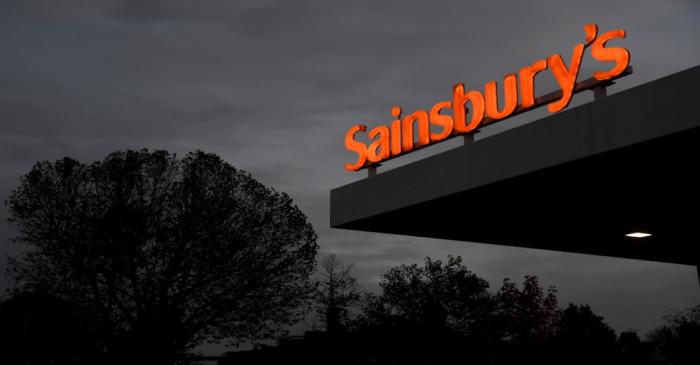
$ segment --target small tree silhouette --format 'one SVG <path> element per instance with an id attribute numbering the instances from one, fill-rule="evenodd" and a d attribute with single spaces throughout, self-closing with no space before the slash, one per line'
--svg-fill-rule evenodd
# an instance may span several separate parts
<path id="1" fill-rule="evenodd" d="M 368 359 L 379 359 L 377 363 L 412 364 L 432 364 L 453 363 L 456 357 L 471 363 L 488 363 L 488 357 L 492 350 L 492 345 L 497 333 L 493 313 L 494 305 L 493 296 L 487 291 L 488 283 L 470 271 L 462 262 L 460 257 L 449 256 L 446 262 L 426 258 L 422 267 L 416 264 L 395 266 L 384 274 L 381 283 L 382 293 L 378 296 L 369 294 L 364 297 L 362 311 L 355 323 L 362 337 L 367 339 L 369 351 Z"/>
<path id="2" fill-rule="evenodd" d="M 359 303 L 361 292 L 359 285 L 356 280 L 351 274 L 352 264 L 345 264 L 338 260 L 335 255 L 331 255 L 323 259 L 321 266 L 320 278 L 317 282 L 315 297 L 317 312 L 320 317 L 324 319 L 326 329 L 329 333 L 333 333 L 343 328 L 349 320 L 349 310 L 351 306 Z"/>
<path id="3" fill-rule="evenodd" d="M 553 340 L 555 353 L 559 353 L 560 361 L 572 364 L 586 364 L 606 362 L 611 362 L 618 354 L 618 345 L 615 333 L 604 321 L 603 317 L 595 314 L 588 305 L 579 305 L 570 304 L 567 308 L 561 311 L 557 332 Z"/>
<path id="4" fill-rule="evenodd" d="M 503 280 L 503 284 L 496 296 L 498 304 L 498 314 L 501 320 L 504 331 L 504 335 L 523 349 L 533 347 L 542 348 L 554 335 L 558 321 L 558 302 L 556 296 L 556 289 L 551 285 L 546 292 L 540 286 L 537 276 L 526 276 L 521 289 L 508 278 Z"/>
<path id="5" fill-rule="evenodd" d="M 41 289 L 78 304 L 98 319 L 96 327 L 107 345 L 108 356 L 125 356 L 129 361 L 169 363 L 204 340 L 256 341 L 280 335 L 286 325 L 297 321 L 296 310 L 308 296 L 311 288 L 309 277 L 315 266 L 316 234 L 304 215 L 287 195 L 265 187 L 248 174 L 229 165 L 216 156 L 198 151 L 179 159 L 165 151 L 141 151 L 113 152 L 103 160 L 86 165 L 69 158 L 53 162 L 39 162 L 21 180 L 21 184 L 9 197 L 10 222 L 21 232 L 14 241 L 28 248 L 25 254 L 11 261 L 11 274 L 21 286 Z"/>
<path id="6" fill-rule="evenodd" d="M 664 324 L 651 331 L 648 336 L 648 340 L 658 344 L 660 349 L 665 356 L 676 363 L 698 363 L 700 360 L 700 335 L 700 304 L 681 311 L 675 311 L 671 314 L 664 316 Z"/>
<path id="7" fill-rule="evenodd" d="M 493 299 L 487 290 L 489 286 L 488 282 L 471 272 L 462 262 L 461 257 L 448 256 L 447 262 L 426 257 L 422 268 L 417 265 L 403 265 L 392 268 L 386 273 L 380 285 L 383 291 L 381 301 L 384 306 L 389 312 L 415 323 L 422 323 L 429 326 L 448 327 L 464 334 L 483 333 L 485 325 L 493 308 Z"/>

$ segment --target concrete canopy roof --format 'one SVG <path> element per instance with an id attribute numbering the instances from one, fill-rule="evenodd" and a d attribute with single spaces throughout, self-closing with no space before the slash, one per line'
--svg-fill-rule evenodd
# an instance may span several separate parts
<path id="1" fill-rule="evenodd" d="M 331 227 L 368 231 L 564 251 L 695 265 L 700 261 L 700 66 L 693 68 L 539 120 L 336 189 L 331 191 Z M 625 234 L 638 231 L 652 233 L 651 238 L 628 238 Z"/>

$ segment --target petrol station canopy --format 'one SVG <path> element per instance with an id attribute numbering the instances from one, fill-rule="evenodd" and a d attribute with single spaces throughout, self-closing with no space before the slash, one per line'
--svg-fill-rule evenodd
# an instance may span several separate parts
<path id="1" fill-rule="evenodd" d="M 640 86 L 635 87 L 509 130 L 332 190 L 331 195 L 331 226 L 337 228 L 552 250 L 696 265 L 700 262 L 700 77 L 699 66 Z M 635 232 L 652 234 L 644 239 L 625 236 Z"/>

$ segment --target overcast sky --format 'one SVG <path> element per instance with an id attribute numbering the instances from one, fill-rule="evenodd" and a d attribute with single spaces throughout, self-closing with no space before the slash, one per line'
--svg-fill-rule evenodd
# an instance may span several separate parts
<path id="1" fill-rule="evenodd" d="M 218 154 L 234 166 L 249 171 L 258 180 L 292 196 L 317 230 L 322 254 L 334 253 L 355 265 L 355 273 L 366 289 L 375 290 L 381 274 L 394 265 L 421 262 L 425 256 L 461 255 L 472 271 L 490 281 L 494 291 L 505 276 L 521 282 L 523 275 L 537 275 L 545 285 L 556 285 L 561 303 L 589 304 L 617 330 L 636 329 L 644 333 L 658 324 L 665 313 L 700 303 L 700 289 L 695 267 L 526 249 L 329 229 L 329 190 L 365 177 L 365 173 L 346 173 L 342 165 L 355 157 L 342 146 L 346 129 L 359 122 L 372 126 L 390 122 L 390 106 L 400 105 L 407 111 L 428 107 L 450 97 L 452 85 L 461 81 L 480 90 L 483 84 L 557 52 L 569 59 L 573 45 L 584 40 L 583 24 L 596 22 L 602 31 L 624 28 L 629 37 L 620 43 L 630 50 L 635 71 L 609 90 L 610 94 L 700 64 L 700 2 L 696 1 L 353 1 L 188 1 L 1 1 L 0 5 L 0 200 L 4 200 L 36 160 L 53 160 L 69 156 L 88 163 L 118 149 L 162 148 L 181 154 L 197 149 Z M 525 114 L 479 133 L 479 139 L 546 115 L 545 110 Z M 449 143 L 389 162 L 388 169 L 459 144 Z M 18 251 L 8 241 L 12 231 L 5 222 L 0 225 L 0 248 L 10 256 Z M 545 78 L 537 82 L 539 94 L 554 90 L 554 82 Z M 596 64 L 588 57 L 580 73 L 587 78 Z M 573 105 L 591 101 L 591 95 L 576 95 Z M 4 222 L 8 212 L 2 207 L 0 217 Z"/>

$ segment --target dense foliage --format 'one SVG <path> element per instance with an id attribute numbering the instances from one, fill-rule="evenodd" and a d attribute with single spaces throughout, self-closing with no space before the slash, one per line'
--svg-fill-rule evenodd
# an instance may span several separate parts
<path id="1" fill-rule="evenodd" d="M 14 241 L 26 248 L 24 255 L 11 261 L 12 275 L 23 289 L 47 292 L 78 305 L 78 310 L 96 319 L 94 331 L 113 355 L 154 357 L 168 363 L 204 340 L 256 341 L 276 337 L 298 319 L 297 308 L 308 298 L 311 288 L 309 276 L 314 270 L 317 247 L 315 231 L 290 197 L 265 186 L 212 154 L 193 152 L 180 159 L 166 151 L 116 151 L 97 163 L 86 164 L 67 158 L 53 162 L 39 162 L 24 177 L 9 198 L 10 221 L 20 232 Z"/>

